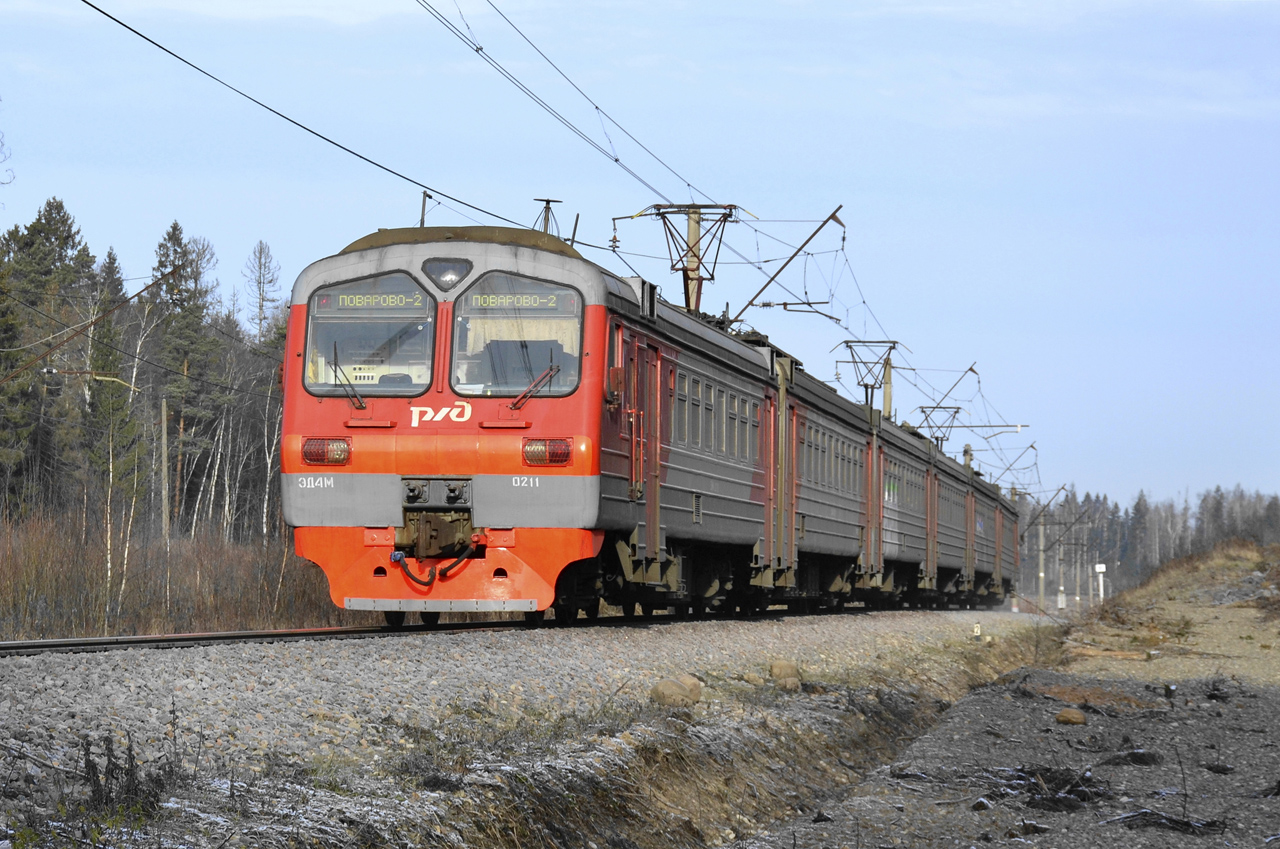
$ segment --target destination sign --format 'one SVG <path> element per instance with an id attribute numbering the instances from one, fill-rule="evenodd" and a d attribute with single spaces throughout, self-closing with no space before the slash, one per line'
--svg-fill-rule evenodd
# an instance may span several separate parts
<path id="1" fill-rule="evenodd" d="M 348 308 L 396 308 L 419 307 L 423 305 L 425 300 L 423 293 L 419 292 L 414 294 L 396 294 L 390 293 L 368 294 L 340 294 L 336 296 L 322 296 L 321 301 L 321 306 L 332 306 L 339 309 Z"/>
<path id="2" fill-rule="evenodd" d="M 339 284 L 319 290 L 312 296 L 312 308 L 316 313 L 329 315 L 351 313 L 370 315 L 386 311 L 424 313 L 428 315 L 434 312 L 434 300 L 409 278 L 401 273 L 382 277 Z"/>
<path id="3" fill-rule="evenodd" d="M 562 293 L 550 293 L 546 294 L 528 293 L 494 294 L 474 293 L 468 296 L 468 306 L 474 310 L 524 310 L 576 312 L 576 304 L 573 296 Z"/>

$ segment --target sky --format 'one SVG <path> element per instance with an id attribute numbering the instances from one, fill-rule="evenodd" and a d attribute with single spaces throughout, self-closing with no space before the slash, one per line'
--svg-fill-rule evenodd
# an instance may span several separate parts
<path id="1" fill-rule="evenodd" d="M 744 318 L 817 376 L 862 396 L 842 341 L 895 339 L 894 418 L 921 425 L 925 405 L 963 408 L 944 449 L 955 457 L 968 442 L 987 477 L 1046 496 L 1063 483 L 1130 504 L 1137 494 L 1179 500 L 1219 485 L 1273 493 L 1280 489 L 1280 293 L 1280 0 L 794 0 L 726 2 L 501 0 L 97 0 L 97 5 L 179 55 L 310 128 L 442 194 L 529 226 L 539 215 L 534 198 L 554 197 L 560 232 L 599 247 L 582 253 L 617 274 L 640 273 L 680 301 L 658 221 L 629 217 L 657 202 L 715 202 L 739 205 L 703 309 L 735 312 L 837 206 L 844 228 L 829 223 L 760 300 L 829 302 L 816 308 L 839 319 L 752 307 Z M 9 157 L 1 172 L 0 227 L 28 224 L 50 196 L 63 200 L 96 256 L 114 246 L 128 277 L 149 278 L 158 241 L 172 221 L 214 245 L 223 300 L 245 299 L 244 264 L 258 239 L 269 243 L 287 287 L 306 265 L 381 227 L 414 226 L 422 211 L 422 189 L 335 148 L 211 81 L 77 0 L 0 0 L 0 128 Z M 436 194 L 425 221 L 435 225 L 502 222 Z M 430 13 L 429 6 L 565 119 L 563 124 L 501 76 Z"/>

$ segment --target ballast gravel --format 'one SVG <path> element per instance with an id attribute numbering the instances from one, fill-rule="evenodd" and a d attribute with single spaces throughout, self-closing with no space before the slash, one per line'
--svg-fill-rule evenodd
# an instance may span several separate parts
<path id="1" fill-rule="evenodd" d="M 7 776 L 0 806 L 13 813 L 21 805 L 53 805 L 56 773 L 82 769 L 81 741 L 88 735 L 96 745 L 109 734 L 120 751 L 131 741 L 142 766 L 176 753 L 187 767 L 219 773 L 259 769 L 271 758 L 302 762 L 330 752 L 356 756 L 388 743 L 385 727 L 424 725 L 439 717 L 445 708 L 485 700 L 538 717 L 590 710 L 615 697 L 642 698 L 661 677 L 689 672 L 708 680 L 767 676 L 771 660 L 794 660 L 810 680 L 835 680 L 884 665 L 886 674 L 899 678 L 906 669 L 926 675 L 929 650 L 971 638 L 975 627 L 996 636 L 1032 621 L 1030 617 L 1000 612 L 956 611 L 948 612 L 889 612 L 793 617 L 460 633 L 412 633 L 371 639 L 228 645 L 193 648 L 0 658 L 0 760 Z"/>

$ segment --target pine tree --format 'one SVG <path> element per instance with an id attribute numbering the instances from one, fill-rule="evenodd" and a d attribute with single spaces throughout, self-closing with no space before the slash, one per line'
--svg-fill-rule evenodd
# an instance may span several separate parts
<path id="1" fill-rule="evenodd" d="M 5 514 L 10 515 L 19 511 L 21 472 L 31 431 L 36 424 L 32 410 L 33 382 L 32 373 L 28 371 L 12 376 L 0 389 L 0 506 Z M 6 259 L 0 256 L 0 367 L 0 380 L 9 375 L 22 364 L 26 351 L 20 347 L 22 335 L 20 309 L 11 294 L 11 268 Z"/>
<path id="2" fill-rule="evenodd" d="M 52 356 L 14 380 L 21 395 L 15 397 L 11 389 L 7 396 L 6 417 L 13 430 L 4 448 L 6 492 L 29 510 L 42 506 L 57 509 L 69 503 L 74 494 L 83 492 L 85 481 L 80 429 L 84 395 L 63 393 L 65 382 L 56 375 L 45 381 L 43 369 L 78 369 L 85 361 L 87 339 L 75 338 Z M 34 353 L 51 345 L 79 321 L 73 307 L 92 286 L 94 260 L 69 213 L 57 198 L 49 199 L 28 227 L 13 227 L 0 238 L 0 263 L 7 269 L 7 292 L 10 305 L 21 310 L 18 338 L 6 348 L 19 348 Z"/>
<path id="3" fill-rule="evenodd" d="M 1273 495 L 1267 502 L 1264 511 L 1262 538 L 1262 544 L 1269 545 L 1280 543 L 1280 497 Z"/>
<path id="4" fill-rule="evenodd" d="M 212 370 L 220 346 L 207 324 L 213 305 L 213 289 L 216 284 L 209 276 L 217 262 L 211 245 L 202 238 L 186 239 L 179 223 L 175 220 L 157 246 L 153 280 L 174 271 L 164 288 L 169 305 L 157 356 L 163 371 L 157 378 L 169 403 L 171 437 L 170 448 L 174 452 L 172 517 L 180 522 L 191 494 L 190 483 L 198 469 L 202 453 L 211 447 L 210 425 L 217 419 L 216 399 L 211 396 Z"/>

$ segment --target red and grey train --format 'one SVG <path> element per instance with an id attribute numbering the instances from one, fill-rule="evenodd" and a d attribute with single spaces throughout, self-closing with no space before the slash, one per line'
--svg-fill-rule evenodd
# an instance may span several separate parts
<path id="1" fill-rule="evenodd" d="M 325 570 L 334 602 L 348 609 L 381 610 L 392 625 L 414 612 L 427 622 L 447 611 L 522 611 L 536 621 L 551 607 L 559 621 L 597 615 L 601 601 L 624 609 L 751 612 L 782 603 L 793 607 L 998 605 L 1010 592 L 1017 565 L 1017 516 L 1013 505 L 975 471 L 949 458 L 919 432 L 840 396 L 760 334 L 733 334 L 659 299 L 651 283 L 619 277 L 586 260 L 571 245 L 542 232 L 492 227 L 382 229 L 305 268 L 293 288 L 284 371 L 283 506 L 299 554 Z"/>

